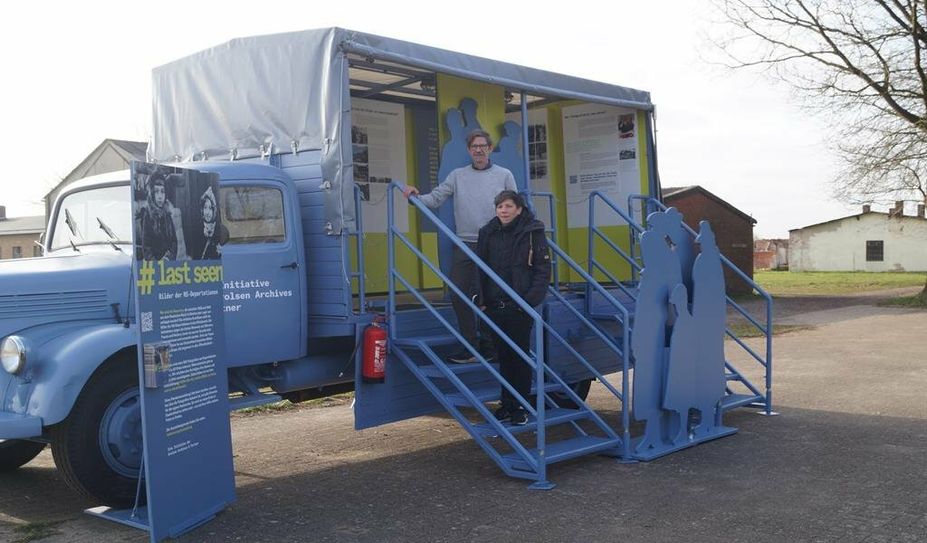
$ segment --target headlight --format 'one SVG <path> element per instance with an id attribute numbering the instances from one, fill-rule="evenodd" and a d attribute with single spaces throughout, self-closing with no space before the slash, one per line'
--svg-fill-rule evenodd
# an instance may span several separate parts
<path id="1" fill-rule="evenodd" d="M 7 336 L 0 344 L 0 361 L 4 370 L 11 374 L 16 374 L 24 367 L 26 360 L 26 354 L 25 345 L 21 337 L 15 336 Z"/>

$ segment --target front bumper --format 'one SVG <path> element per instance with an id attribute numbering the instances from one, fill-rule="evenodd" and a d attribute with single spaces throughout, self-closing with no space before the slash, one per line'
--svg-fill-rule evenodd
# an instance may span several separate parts
<path id="1" fill-rule="evenodd" d="M 38 417 L 5 412 L 0 412 L 0 439 L 26 439 L 40 437 L 42 434 L 42 419 Z"/>

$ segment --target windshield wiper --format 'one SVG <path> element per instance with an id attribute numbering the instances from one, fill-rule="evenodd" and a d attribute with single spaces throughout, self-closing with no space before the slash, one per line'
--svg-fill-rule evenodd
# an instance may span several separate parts
<path id="1" fill-rule="evenodd" d="M 100 229 L 102 229 L 110 239 L 109 244 L 116 250 L 120 252 L 124 252 L 115 242 L 114 240 L 118 240 L 117 236 L 114 233 L 99 217 L 95 217 L 99 225 Z"/>
<path id="2" fill-rule="evenodd" d="M 73 239 L 69 239 L 72 249 L 76 252 L 81 252 L 77 247 Z"/>
<path id="3" fill-rule="evenodd" d="M 72 234 L 80 238 L 83 238 L 79 231 L 77 224 L 69 210 L 65 207 L 66 224 L 69 228 Z"/>

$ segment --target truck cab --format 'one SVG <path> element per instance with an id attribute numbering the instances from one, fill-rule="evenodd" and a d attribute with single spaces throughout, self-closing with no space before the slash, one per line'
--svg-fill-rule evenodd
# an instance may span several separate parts
<path id="1" fill-rule="evenodd" d="M 50 443 L 56 463 L 70 484 L 87 495 L 111 504 L 125 504 L 133 497 L 141 455 L 141 429 L 136 346 L 137 342 L 132 275 L 133 244 L 129 171 L 86 178 L 67 188 L 55 203 L 46 233 L 43 257 L 0 262 L 0 326 L 4 370 L 0 382 L 0 471 L 14 469 L 29 461 Z M 319 396 L 327 385 L 350 385 L 354 373 L 335 375 L 352 348 L 346 341 L 342 357 L 318 357 L 320 367 L 293 375 L 293 368 L 313 364 L 308 355 L 307 274 L 298 192 L 293 181 L 282 169 L 254 163 L 195 163 L 196 169 L 220 174 L 219 209 L 230 235 L 222 250 L 226 355 L 233 409 L 281 399 L 282 395 L 267 392 L 268 387 L 290 396 L 309 387 Z M 178 258 L 183 259 L 188 246 L 180 240 Z"/>

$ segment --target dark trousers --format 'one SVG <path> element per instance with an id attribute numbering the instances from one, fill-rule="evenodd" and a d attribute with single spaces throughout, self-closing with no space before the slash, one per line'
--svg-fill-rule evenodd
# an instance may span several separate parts
<path id="1" fill-rule="evenodd" d="M 530 356 L 530 346 L 531 334 L 534 322 L 532 318 L 525 313 L 512 302 L 508 302 L 502 309 L 491 303 L 487 306 L 487 314 L 500 329 L 519 347 Z M 498 359 L 500 363 L 500 372 L 502 376 L 523 398 L 528 399 L 534 374 L 532 368 L 501 337 L 493 333 Z M 522 407 L 519 403 L 503 385 L 501 392 L 501 404 L 510 410 Z"/>
<path id="2" fill-rule="evenodd" d="M 488 347 L 490 343 L 491 332 L 487 325 L 476 317 L 473 310 L 452 291 L 451 296 L 452 306 L 458 322 L 458 331 L 473 347 Z M 478 270 L 474 262 L 455 246 L 453 250 L 453 258 L 450 273 L 450 279 L 462 292 L 471 297 L 478 292 Z M 476 243 L 465 242 L 468 248 L 476 252 Z M 476 334 L 479 328 L 480 335 Z"/>

